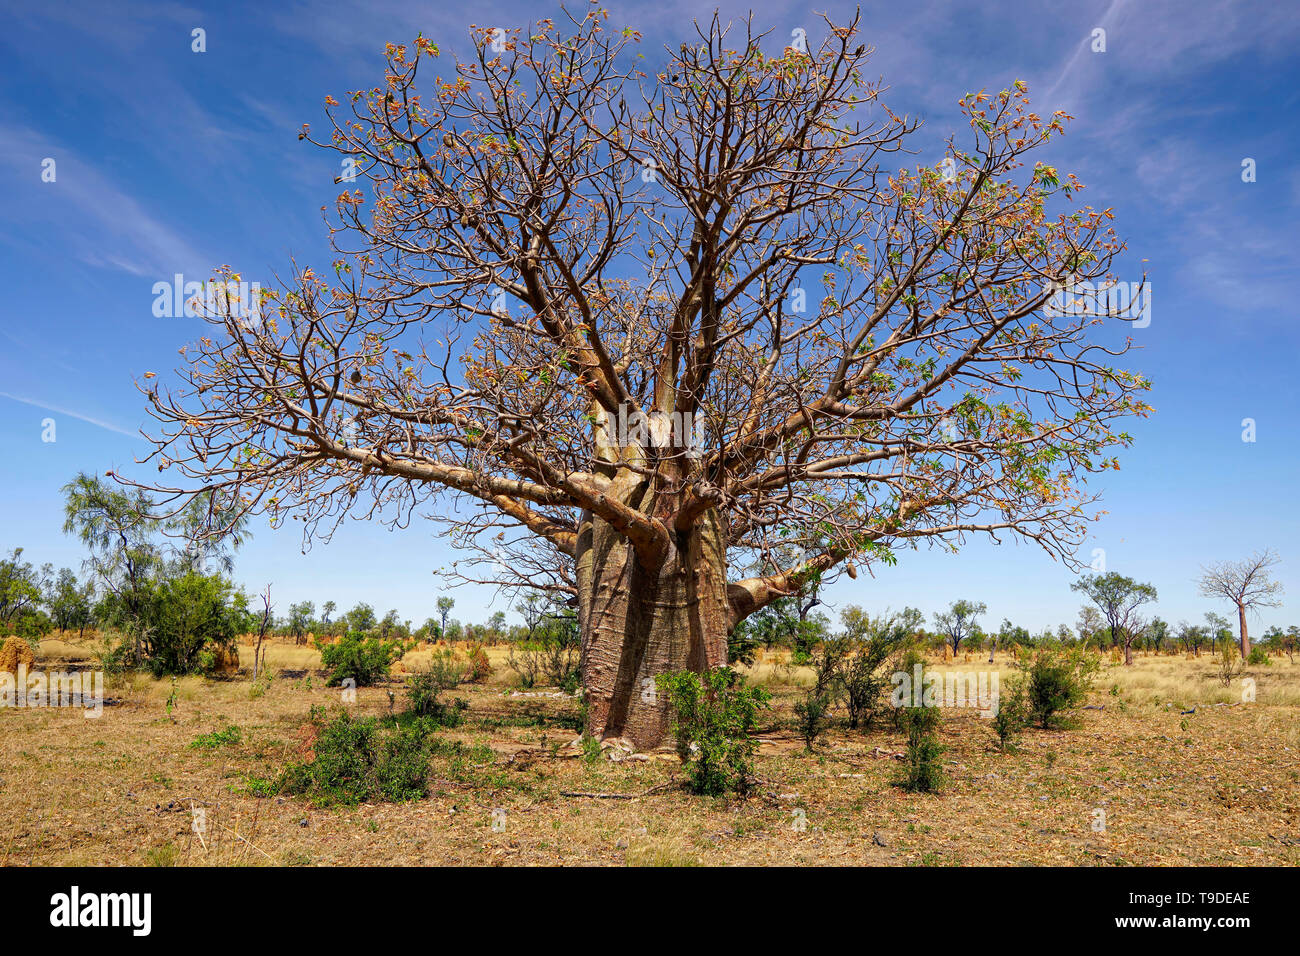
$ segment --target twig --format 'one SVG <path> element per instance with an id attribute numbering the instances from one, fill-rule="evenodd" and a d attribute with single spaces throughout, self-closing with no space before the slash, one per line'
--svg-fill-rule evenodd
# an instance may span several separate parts
<path id="1" fill-rule="evenodd" d="M 253 849 L 260 853 L 269 860 L 274 861 L 272 857 L 259 847 L 235 831 L 218 822 L 217 823 L 218 826 L 230 833 Z"/>

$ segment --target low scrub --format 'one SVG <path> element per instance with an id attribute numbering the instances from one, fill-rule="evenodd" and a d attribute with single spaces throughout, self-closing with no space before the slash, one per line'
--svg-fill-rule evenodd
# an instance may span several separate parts
<path id="1" fill-rule="evenodd" d="M 305 760 L 287 767 L 281 782 L 281 791 L 306 796 L 315 806 L 354 805 L 364 802 L 401 802 L 419 799 L 427 795 L 428 768 L 435 722 L 420 718 L 403 720 L 353 716 L 345 712 L 328 721 L 319 709 L 314 708 L 304 747 Z"/>
<path id="2" fill-rule="evenodd" d="M 941 719 L 940 708 L 931 706 L 901 708 L 901 721 L 907 737 L 903 774 L 896 783 L 904 789 L 912 792 L 929 793 L 939 790 L 943 784 L 942 761 L 943 747 L 939 744 L 938 727 Z"/>
<path id="3" fill-rule="evenodd" d="M 351 678 L 358 687 L 374 685 L 379 679 L 387 676 L 393 663 L 400 659 L 407 647 L 403 640 L 368 637 L 357 631 L 350 631 L 335 644 L 316 643 L 321 655 L 322 665 L 328 674 L 327 681 L 328 686 L 337 686 Z"/>
<path id="4" fill-rule="evenodd" d="M 673 732 L 678 752 L 686 771 L 690 788 L 696 794 L 714 795 L 747 790 L 752 774 L 752 759 L 756 746 L 751 736 L 759 712 L 769 705 L 770 695 L 760 688 L 744 686 L 741 676 L 729 668 L 721 667 L 702 673 L 683 671 L 660 675 L 657 679 L 658 691 L 668 695 L 674 714 Z"/>
<path id="5" fill-rule="evenodd" d="M 201 750 L 214 750 L 228 746 L 236 746 L 242 742 L 242 729 L 234 724 L 222 730 L 198 736 L 189 746 L 190 749 Z"/>
<path id="6" fill-rule="evenodd" d="M 427 668 L 414 674 L 408 683 L 407 696 L 411 714 L 417 717 L 430 719 L 444 727 L 458 726 L 467 703 L 459 697 L 449 704 L 442 700 L 443 692 L 456 688 L 464 679 L 466 671 L 455 662 L 452 652 L 435 653 Z"/>
<path id="7" fill-rule="evenodd" d="M 1042 645 L 1032 649 L 1025 649 L 1017 663 L 1024 673 L 1027 716 L 1032 722 L 1045 729 L 1056 729 L 1068 726 L 1071 720 L 1069 711 L 1083 704 L 1101 668 L 1101 660 L 1097 655 L 1080 646 L 1067 647 L 1048 645 Z"/>

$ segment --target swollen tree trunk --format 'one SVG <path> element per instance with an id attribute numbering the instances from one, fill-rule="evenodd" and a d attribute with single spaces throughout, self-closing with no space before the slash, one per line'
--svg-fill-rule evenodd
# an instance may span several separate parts
<path id="1" fill-rule="evenodd" d="M 1250 650 L 1250 643 L 1248 635 L 1246 617 L 1246 610 L 1244 605 L 1238 605 L 1239 617 L 1240 648 L 1243 662 L 1248 659 Z"/>
<path id="2" fill-rule="evenodd" d="M 587 731 L 598 738 L 626 737 L 641 751 L 664 745 L 671 721 L 666 696 L 656 688 L 655 677 L 666 672 L 688 669 L 699 672 L 726 664 L 726 641 L 730 618 L 723 536 L 715 516 L 707 513 L 691 530 L 678 533 L 658 567 L 645 568 L 627 539 L 600 518 L 586 514 L 580 530 L 576 556 L 583 687 L 588 708 Z"/>

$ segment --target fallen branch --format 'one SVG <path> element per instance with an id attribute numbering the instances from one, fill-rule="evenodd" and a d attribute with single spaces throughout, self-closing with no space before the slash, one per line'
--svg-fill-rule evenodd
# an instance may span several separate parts
<path id="1" fill-rule="evenodd" d="M 640 794 L 627 794 L 569 791 L 561 791 L 559 795 L 567 797 L 599 799 L 623 799 L 632 800 L 637 799 L 678 786 L 674 780 L 670 782 L 655 786 Z"/>

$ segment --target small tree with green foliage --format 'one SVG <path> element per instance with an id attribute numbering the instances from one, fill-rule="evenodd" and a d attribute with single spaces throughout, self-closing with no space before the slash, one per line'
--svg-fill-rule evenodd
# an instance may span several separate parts
<path id="1" fill-rule="evenodd" d="M 1041 645 L 1023 653 L 1017 664 L 1024 672 L 1027 713 L 1030 719 L 1044 729 L 1054 729 L 1067 726 L 1069 717 L 1065 712 L 1082 705 L 1101 667 L 1100 658 L 1080 645 L 1065 648 L 1048 645 Z"/>
<path id="2" fill-rule="evenodd" d="M 1141 621 L 1138 610 L 1142 605 L 1156 601 L 1158 596 L 1154 586 L 1114 572 L 1088 575 L 1071 585 L 1073 590 L 1083 593 L 1095 604 L 1107 623 L 1112 647 L 1124 647 L 1125 666 L 1132 666 L 1132 643 L 1141 632 Z"/>
<path id="3" fill-rule="evenodd" d="M 938 729 L 941 719 L 940 707 L 935 706 L 911 706 L 901 708 L 901 724 L 907 738 L 903 773 L 896 783 L 907 791 L 928 793 L 937 791 L 943 784 L 942 755 L 945 749 L 939 744 Z"/>
<path id="4" fill-rule="evenodd" d="M 338 686 L 350 677 L 358 687 L 372 685 L 388 674 L 392 664 L 401 657 L 407 648 L 403 641 L 369 637 L 358 631 L 349 631 L 337 643 L 327 644 L 317 641 L 317 648 L 321 654 L 322 666 L 328 673 L 327 686 Z"/>
<path id="5" fill-rule="evenodd" d="M 951 648 L 953 657 L 957 657 L 962 641 L 974 633 L 978 626 L 977 621 L 978 617 L 987 611 L 986 603 L 963 600 L 954 601 L 947 611 L 935 615 L 936 628 L 942 633 Z"/>

